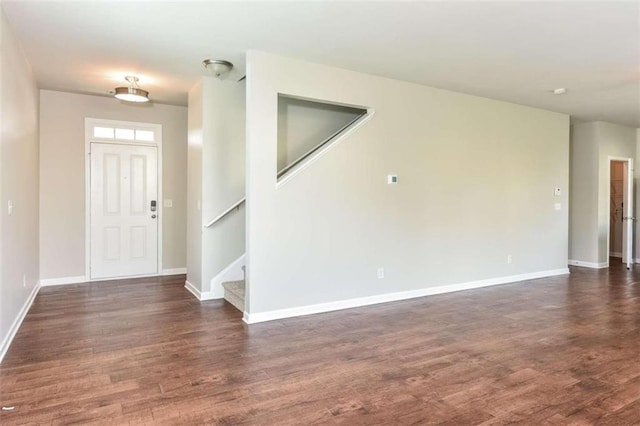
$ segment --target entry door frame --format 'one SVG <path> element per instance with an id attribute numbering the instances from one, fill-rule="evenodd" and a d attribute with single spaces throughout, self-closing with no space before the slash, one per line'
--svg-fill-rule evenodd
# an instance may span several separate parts
<path id="1" fill-rule="evenodd" d="M 157 148 L 157 178 L 158 188 L 157 213 L 158 219 L 157 224 L 158 228 L 157 233 L 157 273 L 149 276 L 161 276 L 163 271 L 162 258 L 163 236 L 163 215 L 162 156 L 162 125 L 153 123 L 136 122 L 91 118 L 85 118 L 85 281 L 98 281 L 126 279 L 131 277 L 120 277 L 91 279 L 91 162 L 91 143 L 95 143 L 136 146 L 152 146 Z M 155 135 L 153 142 L 145 142 L 128 140 L 94 137 L 92 131 L 94 127 L 106 127 L 145 130 L 153 130 Z"/>
<path id="2" fill-rule="evenodd" d="M 611 229 L 610 225 L 611 217 L 610 201 L 611 197 L 611 165 L 613 161 L 625 163 L 623 178 L 623 193 L 628 196 L 622 199 L 624 204 L 623 211 L 623 217 L 634 217 L 634 210 L 635 204 L 634 195 L 634 159 L 625 157 L 608 156 L 607 163 L 607 239 L 606 251 L 607 255 L 606 267 L 609 267 L 609 257 L 611 237 Z M 633 219 L 627 219 L 631 224 L 631 235 L 627 235 L 627 223 L 623 220 L 622 226 L 623 238 L 622 257 L 623 261 L 628 267 L 636 262 L 633 255 L 633 248 L 635 241 L 635 235 L 636 231 Z M 630 248 L 630 253 L 625 256 L 625 239 L 626 241 L 626 246 Z M 628 202 L 631 197 L 632 203 Z M 624 262 L 625 258 L 628 262 Z"/>

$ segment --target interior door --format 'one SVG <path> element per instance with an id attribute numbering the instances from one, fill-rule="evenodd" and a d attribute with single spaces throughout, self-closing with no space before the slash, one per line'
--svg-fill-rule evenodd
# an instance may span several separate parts
<path id="1" fill-rule="evenodd" d="M 609 257 L 623 257 L 624 221 L 625 212 L 624 207 L 625 179 L 624 162 L 620 161 L 611 161 L 610 166 L 611 170 L 610 193 L 610 238 Z"/>
<path id="2" fill-rule="evenodd" d="M 627 270 L 633 262 L 632 252 L 633 246 L 633 226 L 634 222 L 633 211 L 633 160 L 631 159 L 624 163 L 624 189 L 623 197 L 624 201 L 623 242 L 623 261 L 627 266 Z"/>
<path id="3" fill-rule="evenodd" d="M 156 274 L 158 270 L 158 209 L 157 148 L 152 146 L 142 146 L 119 144 L 91 143 L 91 163 L 90 186 L 91 190 L 90 227 L 90 273 L 91 279 L 123 277 Z"/>

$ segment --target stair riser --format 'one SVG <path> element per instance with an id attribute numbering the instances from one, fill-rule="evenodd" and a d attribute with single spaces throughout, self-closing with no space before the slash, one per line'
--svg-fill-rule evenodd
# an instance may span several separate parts
<path id="1" fill-rule="evenodd" d="M 235 307 L 242 312 L 244 312 L 244 300 L 240 298 L 236 295 L 230 292 L 226 291 L 225 292 L 225 299 Z"/>

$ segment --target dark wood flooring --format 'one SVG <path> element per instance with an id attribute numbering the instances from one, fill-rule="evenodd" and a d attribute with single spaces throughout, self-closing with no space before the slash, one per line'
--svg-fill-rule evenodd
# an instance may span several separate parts
<path id="1" fill-rule="evenodd" d="M 184 276 L 42 288 L 0 368 L 0 405 L 15 407 L 14 411 L 0 411 L 0 424 L 255 424 L 259 425 L 360 424 L 502 424 L 555 425 L 578 424 L 621 425 L 640 424 L 640 265 L 628 272 L 619 264 L 603 271 L 574 268 L 570 276 L 556 277 L 247 326 L 238 311 L 223 301 L 199 303 L 183 288 Z"/>

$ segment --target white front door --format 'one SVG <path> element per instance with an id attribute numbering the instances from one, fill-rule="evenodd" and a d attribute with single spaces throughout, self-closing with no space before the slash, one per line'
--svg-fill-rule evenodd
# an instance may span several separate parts
<path id="1" fill-rule="evenodd" d="M 91 143 L 90 182 L 90 279 L 149 275 L 158 273 L 158 201 L 157 148 L 152 146 L 141 146 L 121 144 Z"/>

